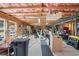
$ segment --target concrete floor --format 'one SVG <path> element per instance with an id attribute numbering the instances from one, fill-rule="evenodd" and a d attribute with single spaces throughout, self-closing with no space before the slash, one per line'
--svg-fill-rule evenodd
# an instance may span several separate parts
<path id="1" fill-rule="evenodd" d="M 41 40 L 41 46 L 42 52 L 42 56 L 53 56 L 53 55 L 49 47 L 46 42 L 46 40 Z"/>
<path id="2" fill-rule="evenodd" d="M 43 38 L 42 39 L 40 35 L 40 38 L 34 38 L 34 36 L 31 36 L 30 38 L 29 47 L 28 51 L 29 50 L 28 52 L 28 56 L 52 56 L 51 50 L 50 50 L 49 46 L 48 46 Z"/>
<path id="3" fill-rule="evenodd" d="M 51 53 L 50 49 L 43 38 L 42 39 L 40 35 L 40 38 L 36 38 L 38 39 L 34 38 L 34 36 L 31 36 L 30 39 L 31 39 L 29 45 L 29 54 L 27 55 L 32 56 L 54 56 L 52 55 L 57 56 L 79 56 L 79 50 L 77 50 L 71 46 L 66 44 L 63 40 L 62 44 L 62 52 L 53 52 Z"/>
<path id="4" fill-rule="evenodd" d="M 62 44 L 63 42 L 62 47 L 62 52 L 54 52 L 52 53 L 56 56 L 79 56 L 79 50 L 76 49 L 69 45 L 67 45 L 63 40 Z"/>
<path id="5" fill-rule="evenodd" d="M 39 44 L 41 44 L 39 39 L 38 38 L 34 38 L 34 36 L 31 36 L 30 39 L 28 52 L 28 56 L 42 56 L 41 47 L 41 45 Z"/>

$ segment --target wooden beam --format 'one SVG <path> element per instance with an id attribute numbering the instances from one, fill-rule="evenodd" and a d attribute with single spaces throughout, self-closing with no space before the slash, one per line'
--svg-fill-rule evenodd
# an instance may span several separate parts
<path id="1" fill-rule="evenodd" d="M 32 26 L 30 24 L 23 21 L 13 16 L 3 12 L 0 12 L 0 17 L 4 18 L 8 20 L 10 20 L 16 22 L 22 22 L 24 24 Z"/>
<path id="2" fill-rule="evenodd" d="M 55 9 L 56 8 L 61 9 L 59 8 L 65 9 L 69 8 L 69 9 L 73 8 L 77 9 L 75 8 L 79 8 L 79 5 L 62 5 L 54 6 L 54 5 L 46 7 L 42 7 L 41 5 L 36 5 L 38 6 L 14 6 L 4 7 L 0 7 L 0 9 L 15 9 L 26 8 L 24 9 L 31 8 L 51 8 Z"/>
<path id="3" fill-rule="evenodd" d="M 48 13 L 46 12 L 17 12 L 13 13 L 10 14 L 37 14 Z"/>
<path id="4" fill-rule="evenodd" d="M 9 14 L 48 14 L 48 12 L 16 12 L 14 13 L 15 12 Z M 78 13 L 78 11 L 59 11 L 57 12 L 69 13 Z M 53 13 L 52 14 L 56 13 L 54 12 L 56 11 L 52 11 Z"/>
<path id="5" fill-rule="evenodd" d="M 47 14 L 47 12 L 19 12 L 17 13 L 11 13 L 11 15 L 16 15 L 14 16 L 21 15 L 24 16 L 22 15 L 31 16 L 46 16 Z"/>
<path id="6" fill-rule="evenodd" d="M 13 9 L 24 8 L 41 8 L 41 3 L 40 5 L 32 6 L 12 6 L 4 7 L 0 6 L 0 9 Z"/>

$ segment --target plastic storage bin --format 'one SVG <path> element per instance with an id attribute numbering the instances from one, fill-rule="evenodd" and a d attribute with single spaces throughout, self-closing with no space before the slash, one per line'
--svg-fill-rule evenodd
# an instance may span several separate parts
<path id="1" fill-rule="evenodd" d="M 14 55 L 17 56 L 27 56 L 28 54 L 28 49 L 29 39 L 21 39 L 23 38 L 15 40 L 12 42 L 13 49 L 14 51 Z"/>

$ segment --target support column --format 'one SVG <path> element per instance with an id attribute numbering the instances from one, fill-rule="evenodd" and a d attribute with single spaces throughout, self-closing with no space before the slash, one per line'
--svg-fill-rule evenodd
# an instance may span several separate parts
<path id="1" fill-rule="evenodd" d="M 41 28 L 42 30 L 46 29 L 46 17 L 42 17 L 44 18 L 41 18 L 41 22 L 42 24 Z"/>

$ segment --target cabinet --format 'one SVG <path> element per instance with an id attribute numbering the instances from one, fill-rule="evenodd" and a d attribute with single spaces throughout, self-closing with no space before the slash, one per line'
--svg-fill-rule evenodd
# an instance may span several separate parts
<path id="1" fill-rule="evenodd" d="M 62 38 L 59 36 L 53 36 L 52 43 L 51 44 L 51 48 L 53 52 L 62 52 Z"/>

